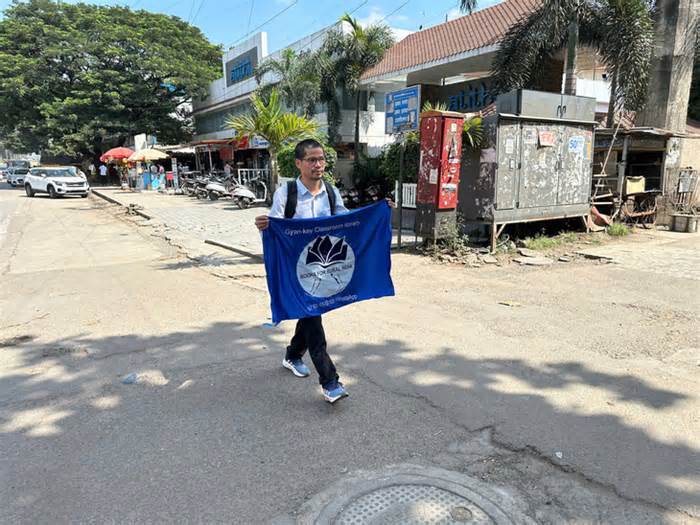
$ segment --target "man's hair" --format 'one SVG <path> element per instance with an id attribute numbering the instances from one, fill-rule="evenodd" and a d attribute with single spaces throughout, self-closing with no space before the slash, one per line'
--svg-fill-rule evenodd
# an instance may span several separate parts
<path id="1" fill-rule="evenodd" d="M 295 159 L 302 160 L 305 156 L 306 150 L 314 148 L 319 148 L 324 149 L 321 143 L 314 139 L 304 139 L 297 144 L 295 148 Z"/>

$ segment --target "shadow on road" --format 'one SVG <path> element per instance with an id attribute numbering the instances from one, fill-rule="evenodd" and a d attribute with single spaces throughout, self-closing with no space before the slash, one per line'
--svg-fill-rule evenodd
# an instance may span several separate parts
<path id="1" fill-rule="evenodd" d="M 652 422 L 655 415 L 688 398 L 683 394 L 655 387 L 632 375 L 615 375 L 593 370 L 578 361 L 549 363 L 536 367 L 520 359 L 469 359 L 453 348 L 442 348 L 439 357 L 426 358 L 399 340 L 388 340 L 384 344 L 355 346 L 340 349 L 341 355 L 370 380 L 408 395 L 418 396 L 451 413 L 456 422 L 471 430 L 493 425 L 495 438 L 506 447 L 530 450 L 566 469 L 572 469 L 606 485 L 614 485 L 619 493 L 630 498 L 662 503 L 666 508 L 689 509 L 696 515 L 700 508 L 700 494 L 694 489 L 700 481 L 700 453 L 683 442 L 669 442 L 658 438 L 644 429 L 629 424 L 619 415 L 609 413 L 608 407 L 630 403 L 644 406 Z M 554 404 L 559 393 L 581 391 L 576 404 Z M 593 409 L 602 399 L 606 400 L 602 409 Z M 554 452 L 562 452 L 563 460 L 557 459 Z"/>
<path id="2" fill-rule="evenodd" d="M 39 344 L 31 332 L 0 343 L 0 352 L 11 355 L 16 365 L 6 367 L 0 403 L 0 440 L 3 450 L 5 479 L 14 480 L 5 488 L 4 518 L 35 519 L 53 514 L 59 521 L 79 516 L 83 519 L 211 519 L 234 516 L 246 523 L 263 522 L 295 505 L 348 470 L 368 468 L 434 455 L 459 436 L 491 424 L 500 443 L 550 457 L 553 449 L 533 447 L 532 443 L 557 443 L 564 454 L 562 469 L 585 467 L 585 476 L 608 483 L 612 477 L 623 495 L 660 500 L 675 508 L 698 508 L 699 495 L 686 487 L 700 472 L 698 452 L 681 443 L 669 443 L 590 403 L 568 406 L 554 404 L 557 392 L 582 389 L 615 403 L 639 403 L 649 411 L 649 418 L 686 398 L 677 392 L 655 388 L 637 377 L 597 372 L 574 360 L 535 367 L 521 360 L 468 359 L 452 348 L 443 348 L 439 357 L 425 359 L 401 341 L 389 340 L 377 345 L 340 346 L 334 351 L 353 397 L 335 408 L 321 402 L 313 378 L 297 381 L 280 367 L 281 345 L 276 331 L 232 322 L 157 336 L 128 335 L 98 338 L 85 335 Z M 120 380 L 130 372 L 140 373 L 138 383 L 126 386 Z M 91 501 L 91 510 L 85 511 L 80 501 Z M 197 360 L 204 351 L 210 358 Z"/>

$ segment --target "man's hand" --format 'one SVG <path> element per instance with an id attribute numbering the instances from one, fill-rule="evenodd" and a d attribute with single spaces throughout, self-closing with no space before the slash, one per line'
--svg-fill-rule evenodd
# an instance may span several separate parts
<path id="1" fill-rule="evenodd" d="M 385 201 L 386 200 L 390 208 L 396 208 L 397 206 L 395 202 L 393 201 L 391 197 L 386 197 Z"/>
<path id="2" fill-rule="evenodd" d="M 257 228 L 261 231 L 269 227 L 269 217 L 265 215 L 260 215 L 262 216 L 257 216 L 255 219 L 255 224 Z"/>

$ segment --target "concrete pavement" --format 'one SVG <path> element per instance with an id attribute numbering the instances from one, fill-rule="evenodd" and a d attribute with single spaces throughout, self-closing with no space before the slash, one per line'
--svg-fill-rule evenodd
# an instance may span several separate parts
<path id="1" fill-rule="evenodd" d="M 355 305 L 326 316 L 329 344 L 352 397 L 334 408 L 322 402 L 312 379 L 296 380 L 279 366 L 282 349 L 293 327 L 289 322 L 274 330 L 262 326 L 269 314 L 260 265 L 216 251 L 190 258 L 147 221 L 126 219 L 123 210 L 96 200 L 28 199 L 5 187 L 0 190 L 0 255 L 2 274 L 0 337 L 0 518 L 1 522 L 112 521 L 218 521 L 265 524 L 277 516 L 292 519 L 305 500 L 347 474 L 405 462 L 433 465 L 485 480 L 522 502 L 529 516 L 539 522 L 686 523 L 697 522 L 699 469 L 697 282 L 676 275 L 593 263 L 560 264 L 546 270 L 512 267 L 472 269 L 435 265 L 421 257 L 402 254 L 393 257 L 397 297 Z M 140 374 L 138 383 L 124 386 L 120 380 L 131 371 Z M 699 247 L 696 236 L 682 245 L 696 255 Z M 510 299 L 520 307 L 500 305 Z"/>

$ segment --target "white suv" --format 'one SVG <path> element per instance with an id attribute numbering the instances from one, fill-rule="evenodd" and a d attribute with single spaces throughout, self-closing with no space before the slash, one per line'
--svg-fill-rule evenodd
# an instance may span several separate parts
<path id="1" fill-rule="evenodd" d="M 75 168 L 71 167 L 39 167 L 37 168 L 32 168 L 25 178 L 24 185 L 27 196 L 32 197 L 37 193 L 48 193 L 51 198 L 55 198 L 62 195 L 79 195 L 84 198 L 88 196 L 89 186 L 86 179 L 76 174 Z"/>
<path id="2" fill-rule="evenodd" d="M 18 186 L 22 186 L 25 179 L 29 172 L 29 168 L 10 167 L 7 178 L 9 184 L 14 187 Z"/>

